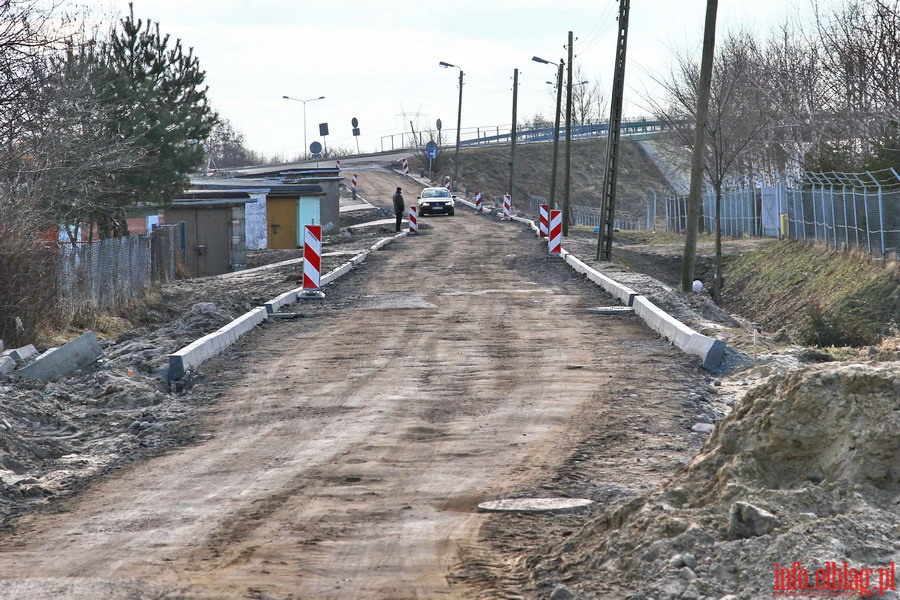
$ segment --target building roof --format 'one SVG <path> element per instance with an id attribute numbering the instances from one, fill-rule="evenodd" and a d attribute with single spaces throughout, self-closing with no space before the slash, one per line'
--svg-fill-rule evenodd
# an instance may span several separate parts
<path id="1" fill-rule="evenodd" d="M 300 163 L 289 164 L 239 168 L 229 170 L 229 176 L 238 179 L 253 178 L 303 179 L 307 180 L 341 178 L 341 169 L 334 167 L 325 168 L 315 167 L 302 167 Z"/>
<path id="2" fill-rule="evenodd" d="M 171 204 L 171 208 L 195 208 L 200 207 L 204 208 L 224 206 L 238 206 L 258 202 L 247 191 L 233 190 L 201 190 L 193 189 L 186 191 L 175 198 Z"/>
<path id="3" fill-rule="evenodd" d="M 326 195 L 321 186 L 313 184 L 286 183 L 269 180 L 253 178 L 244 178 L 240 179 L 192 179 L 191 183 L 196 190 L 225 190 L 245 192 L 249 194 L 257 194 L 261 193 L 271 196 L 322 196 Z"/>

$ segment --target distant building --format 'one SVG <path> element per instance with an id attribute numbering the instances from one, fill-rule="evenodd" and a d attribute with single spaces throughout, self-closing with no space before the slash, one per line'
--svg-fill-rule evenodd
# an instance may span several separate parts
<path id="1" fill-rule="evenodd" d="M 293 168 L 292 164 L 266 167 L 245 167 L 218 173 L 216 177 L 200 176 L 192 178 L 192 186 L 198 189 L 221 189 L 244 190 L 257 199 L 256 205 L 248 205 L 246 237 L 249 249 L 289 249 L 301 247 L 304 239 L 302 228 L 307 224 L 321 225 L 323 235 L 332 235 L 340 231 L 340 187 L 343 179 L 338 168 Z"/>
<path id="2" fill-rule="evenodd" d="M 247 192 L 224 190 L 190 190 L 175 198 L 170 206 L 162 210 L 161 224 L 173 224 L 184 223 L 184 265 L 193 277 L 216 275 L 246 269 L 246 233 L 245 224 L 246 206 L 257 202 Z"/>

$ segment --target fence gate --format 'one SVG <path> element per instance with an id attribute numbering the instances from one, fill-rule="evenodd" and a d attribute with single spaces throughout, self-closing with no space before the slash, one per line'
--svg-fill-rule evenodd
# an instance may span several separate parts
<path id="1" fill-rule="evenodd" d="M 764 237 L 779 237 L 780 231 L 780 191 L 778 187 L 763 186 L 761 188 L 761 215 L 763 234 Z"/>

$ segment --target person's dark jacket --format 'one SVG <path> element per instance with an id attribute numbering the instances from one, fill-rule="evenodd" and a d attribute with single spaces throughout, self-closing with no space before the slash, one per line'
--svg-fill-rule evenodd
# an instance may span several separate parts
<path id="1" fill-rule="evenodd" d="M 400 214 L 405 210 L 405 205 L 403 197 L 400 191 L 397 191 L 393 196 L 393 204 L 395 213 Z"/>

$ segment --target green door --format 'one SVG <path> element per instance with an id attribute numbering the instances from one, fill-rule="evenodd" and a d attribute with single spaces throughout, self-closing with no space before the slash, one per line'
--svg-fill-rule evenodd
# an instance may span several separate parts
<path id="1" fill-rule="evenodd" d="M 320 199 L 318 196 L 304 197 L 298 197 L 298 218 L 297 223 L 298 227 L 297 238 L 299 247 L 303 246 L 305 236 L 304 229 L 305 225 L 321 225 L 320 208 Z"/>

